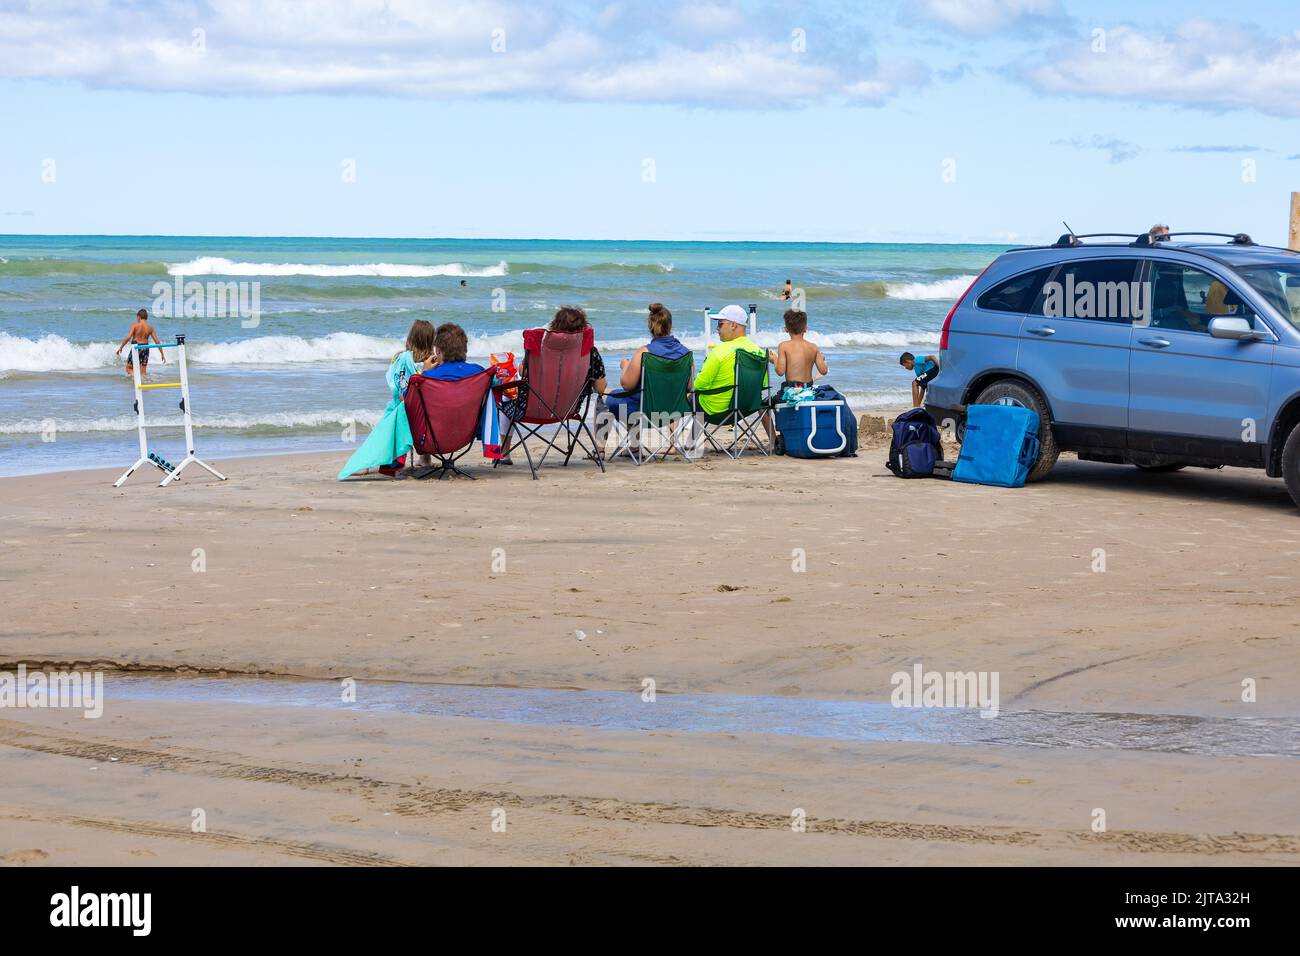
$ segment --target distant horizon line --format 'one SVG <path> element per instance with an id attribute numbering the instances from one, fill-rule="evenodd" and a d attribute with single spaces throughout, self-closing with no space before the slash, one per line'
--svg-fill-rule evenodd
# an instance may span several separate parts
<path id="1" fill-rule="evenodd" d="M 950 240 L 896 240 L 740 239 L 660 239 L 604 238 L 501 237 L 316 235 L 243 234 L 93 233 L 0 233 L 0 241 L 12 239 L 234 239 L 287 239 L 374 241 L 456 242 L 640 243 L 667 245 L 698 244 L 831 245 L 859 246 L 864 245 L 936 245 L 1004 247 L 1019 244 L 1034 244 L 1034 240 L 974 241 Z"/>

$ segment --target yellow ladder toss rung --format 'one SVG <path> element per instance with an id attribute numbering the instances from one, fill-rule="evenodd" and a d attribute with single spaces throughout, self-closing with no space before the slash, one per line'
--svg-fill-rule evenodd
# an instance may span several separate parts
<path id="1" fill-rule="evenodd" d="M 146 384 L 142 384 L 138 386 L 141 390 L 148 389 L 171 388 L 177 388 L 181 387 L 181 383 L 168 383 Z"/>

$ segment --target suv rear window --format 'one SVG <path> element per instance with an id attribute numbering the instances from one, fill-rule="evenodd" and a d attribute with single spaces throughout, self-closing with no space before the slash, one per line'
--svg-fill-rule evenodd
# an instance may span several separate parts
<path id="1" fill-rule="evenodd" d="M 983 293 L 976 302 L 979 309 L 1008 312 L 1028 312 L 1036 299 L 1044 282 L 1051 271 L 1051 267 L 1036 270 L 1007 279 Z"/>

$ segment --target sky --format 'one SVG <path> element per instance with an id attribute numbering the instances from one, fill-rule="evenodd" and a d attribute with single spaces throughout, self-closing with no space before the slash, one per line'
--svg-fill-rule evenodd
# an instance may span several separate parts
<path id="1" fill-rule="evenodd" d="M 1150 225 L 1252 234 L 1258 241 L 1285 246 L 1289 193 L 1300 188 L 1300 7 L 1291 1 L 1150 3 L 1145 0 L 912 0 L 908 2 L 544 2 L 419 0 L 203 0 L 0 2 L 0 233 L 817 241 L 1032 242 L 1055 239 L 1066 220 L 1077 232 L 1146 230 Z"/>

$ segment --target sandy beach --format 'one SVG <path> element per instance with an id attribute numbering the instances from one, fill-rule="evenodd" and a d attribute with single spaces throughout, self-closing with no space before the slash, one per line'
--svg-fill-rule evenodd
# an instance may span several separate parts
<path id="1" fill-rule="evenodd" d="M 1064 458 L 1048 480 L 1017 491 L 890 476 L 879 443 L 850 460 L 741 459 L 547 468 L 535 483 L 525 470 L 470 466 L 479 481 L 333 480 L 348 452 L 217 461 L 228 483 L 188 474 L 179 486 L 159 490 L 146 474 L 115 490 L 116 469 L 2 479 L 0 664 L 104 669 L 105 716 L 86 721 L 77 710 L 6 710 L 0 717 L 5 794 L 0 798 L 0 862 L 56 864 L 712 864 L 1294 864 L 1300 861 L 1299 771 L 1291 755 L 1156 746 L 1138 734 L 1122 746 L 1098 745 L 1098 727 L 1118 715 L 1149 715 L 1153 726 L 1241 726 L 1296 716 L 1300 691 L 1290 566 L 1300 549 L 1300 525 L 1282 483 L 1248 471 L 1191 469 L 1167 476 Z M 358 702 L 377 681 L 621 693 L 669 711 L 685 695 L 890 704 L 892 675 L 920 662 L 927 670 L 998 673 L 1002 714 L 1080 715 L 1073 734 L 1050 745 L 899 739 L 846 740 L 775 731 L 641 730 L 547 723 L 542 719 L 278 706 L 272 702 L 114 699 L 124 672 L 247 675 L 354 682 Z M 1256 701 L 1242 702 L 1244 679 L 1255 681 Z M 206 831 L 192 830 L 194 810 L 204 810 Z"/>

